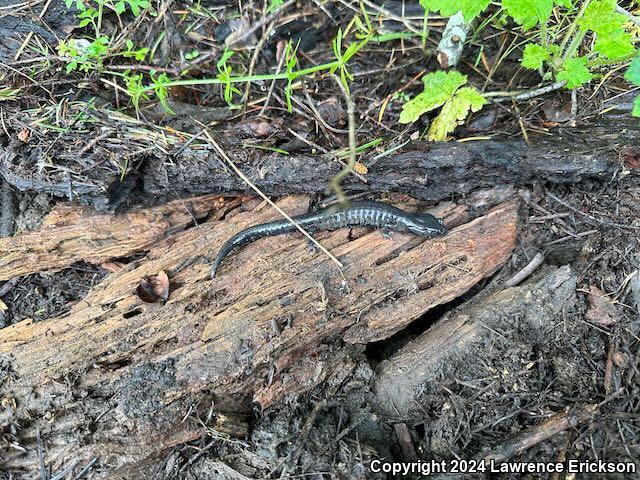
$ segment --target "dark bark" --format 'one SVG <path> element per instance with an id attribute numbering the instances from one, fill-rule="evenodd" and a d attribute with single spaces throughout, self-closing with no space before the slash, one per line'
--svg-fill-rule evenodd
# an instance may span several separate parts
<path id="1" fill-rule="evenodd" d="M 2 39 L 0 43 L 0 61 L 4 63 L 12 63 L 27 34 L 32 33 L 38 36 L 55 47 L 60 39 L 65 38 L 67 34 L 78 22 L 75 16 L 77 12 L 74 7 L 67 9 L 64 2 L 60 1 L 49 4 L 43 16 L 39 18 L 45 4 L 36 4 L 31 7 L 27 6 L 12 12 L 4 11 L 0 24 L 0 35 Z M 7 6 L 10 2 L 0 2 L 3 6 Z M 11 2 L 20 6 L 22 2 Z"/>
<path id="2" fill-rule="evenodd" d="M 505 185 L 524 185 L 536 182 L 573 183 L 588 180 L 607 180 L 616 176 L 626 155 L 630 160 L 640 155 L 640 149 L 634 135 L 638 121 L 621 116 L 614 124 L 605 123 L 584 129 L 564 129 L 550 137 L 537 138 L 530 146 L 518 139 L 426 144 L 422 143 L 412 144 L 410 149 L 369 164 L 365 182 L 351 175 L 344 183 L 352 192 L 399 192 L 424 200 L 441 200 L 457 193 L 466 194 L 476 189 Z M 258 157 L 253 153 L 244 152 L 240 158 L 232 156 L 247 176 L 264 192 L 271 195 L 323 192 L 340 168 L 339 164 L 323 157 L 297 154 L 286 156 L 275 154 Z M 198 194 L 207 192 L 230 193 L 249 192 L 250 188 L 239 178 L 223 166 L 222 160 L 214 153 L 199 151 L 170 164 L 161 159 L 151 159 L 146 163 L 144 188 L 147 193 L 159 194 L 174 190 L 183 194 Z M 628 165 L 634 174 L 635 165 Z"/>

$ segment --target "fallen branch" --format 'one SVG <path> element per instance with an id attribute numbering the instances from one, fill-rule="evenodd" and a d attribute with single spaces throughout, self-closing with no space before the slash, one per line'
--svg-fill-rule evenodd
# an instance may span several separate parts
<path id="1" fill-rule="evenodd" d="M 596 404 L 588 404 L 588 405 L 577 407 L 567 412 L 563 412 L 555 415 L 542 423 L 519 434 L 500 445 L 493 448 L 488 452 L 480 456 L 487 462 L 502 463 L 516 456 L 526 450 L 565 431 L 593 418 L 600 407 Z"/>
<path id="2" fill-rule="evenodd" d="M 572 136 L 570 149 L 561 134 L 531 140 L 531 147 L 520 140 L 494 140 L 424 144 L 413 143 L 410 150 L 369 161 L 360 160 L 368 169 L 366 184 L 351 176 L 344 179 L 343 189 L 350 192 L 397 192 L 425 200 L 438 200 L 449 199 L 453 193 L 465 194 L 478 189 L 509 185 L 519 186 L 543 182 L 570 184 L 591 180 L 610 181 L 622 170 L 619 151 L 624 146 L 638 152 L 633 134 L 637 126 L 627 119 L 616 119 L 615 123 L 589 128 L 583 131 L 578 128 L 566 133 Z M 330 160 L 322 157 L 300 154 L 251 154 L 229 152 L 234 154 L 234 161 L 256 187 L 268 195 L 283 195 L 295 193 L 313 194 L 324 191 L 341 168 Z M 176 190 L 179 194 L 214 192 L 233 194 L 250 191 L 244 182 L 220 168 L 221 158 L 216 152 L 186 149 L 178 162 L 168 163 L 160 158 L 149 159 L 145 166 L 145 190 L 152 194 Z M 635 175 L 639 172 L 629 165 L 628 169 Z"/>

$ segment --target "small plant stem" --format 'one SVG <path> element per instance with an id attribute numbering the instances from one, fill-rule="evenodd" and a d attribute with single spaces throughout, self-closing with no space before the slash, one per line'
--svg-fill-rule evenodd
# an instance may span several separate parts
<path id="1" fill-rule="evenodd" d="M 543 22 L 541 25 L 541 33 L 540 31 L 541 39 L 541 43 L 545 48 L 548 47 L 548 39 L 547 22 Z"/>
<path id="2" fill-rule="evenodd" d="M 103 11 L 103 5 L 105 0 L 98 0 L 98 15 L 96 31 L 96 38 L 100 37 L 100 32 L 101 28 Z"/>
<path id="3" fill-rule="evenodd" d="M 578 27 L 578 20 L 582 18 L 586 9 L 590 2 L 590 0 L 585 0 L 580 9 L 569 28 L 560 46 L 560 51 L 565 51 L 563 57 L 565 60 L 569 57 L 565 54 L 569 51 L 569 49 L 565 50 L 565 48 L 570 39 L 573 35 L 575 31 Z M 579 41 L 581 42 L 584 37 L 584 33 Z"/>
<path id="4" fill-rule="evenodd" d="M 578 49 L 582 43 L 587 32 L 584 30 L 579 30 L 574 36 L 563 56 L 563 60 L 567 61 L 566 60 L 574 56 Z"/>
<path id="5" fill-rule="evenodd" d="M 422 33 L 422 47 L 426 52 L 426 45 L 429 32 L 428 23 L 428 16 L 429 12 L 427 8 L 424 8 L 423 24 Z"/>
<path id="6" fill-rule="evenodd" d="M 265 101 L 258 115 L 263 117 L 269 105 L 271 97 L 273 93 L 275 86 L 275 79 L 271 81 Z M 283 52 L 278 63 L 275 74 L 279 74 L 282 68 L 283 64 L 285 60 L 285 56 Z"/>
<path id="7" fill-rule="evenodd" d="M 351 95 L 337 76 L 332 75 L 332 77 L 342 91 L 347 106 L 348 126 L 349 154 L 349 161 L 344 167 L 330 182 L 330 188 L 334 191 L 339 202 L 344 205 L 347 201 L 341 186 L 342 180 L 353 171 L 356 161 L 356 148 L 355 107 Z"/>
<path id="8" fill-rule="evenodd" d="M 624 15 L 632 22 L 636 25 L 640 27 L 640 17 L 635 16 L 623 8 L 618 5 L 616 5 L 616 11 Z"/>
<path id="9" fill-rule="evenodd" d="M 259 55 L 268 39 L 275 25 L 275 22 L 271 22 L 267 27 L 262 36 L 260 40 L 256 46 L 250 60 L 248 71 L 248 76 L 252 76 Z M 247 110 L 247 106 L 251 92 L 251 82 L 246 82 L 243 98 L 243 109 L 242 118 L 244 119 Z"/>
<path id="10" fill-rule="evenodd" d="M 559 89 L 565 86 L 567 82 L 566 79 L 546 86 L 528 91 L 508 91 L 486 92 L 482 95 L 488 98 L 492 97 L 505 98 L 512 98 L 517 101 L 524 101 Z"/>
<path id="11" fill-rule="evenodd" d="M 300 225 L 269 198 L 239 169 L 215 140 L 207 128 L 203 131 L 209 142 L 226 162 L 243 181 L 248 185 L 281 215 L 290 222 L 306 237 L 324 253 L 328 256 L 335 265 L 341 270 L 343 266 L 341 262 L 334 256 L 305 230 Z"/>
<path id="12" fill-rule="evenodd" d="M 291 77 L 288 73 L 281 73 L 279 74 L 266 74 L 246 76 L 231 77 L 227 80 L 222 80 L 218 78 L 192 79 L 186 80 L 178 80 L 165 83 L 163 86 L 168 87 L 181 86 L 214 85 L 230 83 L 239 83 L 259 81 L 278 80 L 285 80 Z M 336 60 L 328 63 L 293 72 L 292 80 L 298 79 L 298 77 L 334 68 L 340 67 L 341 62 Z M 155 88 L 152 84 L 143 89 L 143 91 L 150 91 Z"/>

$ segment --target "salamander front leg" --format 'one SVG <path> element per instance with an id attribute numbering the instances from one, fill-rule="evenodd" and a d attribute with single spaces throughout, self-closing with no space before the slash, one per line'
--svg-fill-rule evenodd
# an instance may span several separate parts
<path id="1" fill-rule="evenodd" d="M 394 231 L 388 228 L 383 228 L 380 230 L 381 234 L 385 240 L 392 240 Z"/>
<path id="2" fill-rule="evenodd" d="M 314 242 L 309 239 L 307 239 L 307 251 L 311 253 L 316 253 L 318 250 L 318 248 Z M 315 236 L 316 232 L 315 230 L 311 229 L 306 229 L 307 233 L 313 237 Z"/>

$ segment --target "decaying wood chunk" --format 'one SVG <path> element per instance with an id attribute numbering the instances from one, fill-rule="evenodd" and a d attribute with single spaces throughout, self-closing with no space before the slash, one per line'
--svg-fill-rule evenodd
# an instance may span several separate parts
<path id="1" fill-rule="evenodd" d="M 471 361 L 476 357 L 475 346 L 486 338 L 515 327 L 515 323 L 519 323 L 518 329 L 530 329 L 532 342 L 536 331 L 549 327 L 554 322 L 557 314 L 575 294 L 576 277 L 569 267 L 561 267 L 534 284 L 508 288 L 493 294 L 453 316 L 442 319 L 424 333 L 397 352 L 380 366 L 375 389 L 380 408 L 392 415 L 405 414 L 413 407 L 416 394 L 425 383 L 436 377 L 438 372 L 445 364 L 467 358 Z"/>
<path id="2" fill-rule="evenodd" d="M 380 158 L 367 167 L 366 183 L 354 176 L 347 177 L 343 186 L 354 192 L 365 191 L 399 192 L 421 199 L 437 201 L 450 198 L 452 191 L 460 194 L 472 192 L 477 189 L 509 185 L 517 186 L 543 182 L 570 184 L 591 180 L 609 181 L 622 170 L 622 164 L 633 176 L 640 173 L 632 159 L 640 154 L 637 139 L 637 123 L 625 112 L 598 118 L 599 123 L 573 128 L 561 128 L 553 135 L 532 135 L 530 145 L 519 139 L 498 139 L 464 142 L 411 143 L 411 148 L 396 154 Z M 235 150 L 230 146 L 231 157 L 251 180 L 264 192 L 273 195 L 322 192 L 340 169 L 341 165 L 321 156 L 293 153 L 286 156 L 268 153 L 261 156 Z M 152 194 L 175 190 L 183 195 L 214 192 L 238 193 L 247 191 L 249 187 L 237 176 L 229 175 L 217 153 L 200 149 L 187 152 L 176 162 L 167 162 L 161 158 L 151 158 L 145 165 L 145 191 Z"/>
<path id="3" fill-rule="evenodd" d="M 8 446 L 5 461 L 7 469 L 32 468 L 36 464 L 35 435 L 40 430 L 51 464 L 59 466 L 71 458 L 82 460 L 99 456 L 101 464 L 109 466 L 109 473 L 153 457 L 167 448 L 196 438 L 202 433 L 199 423 L 183 420 L 187 411 L 195 415 L 209 410 L 212 400 L 221 412 L 251 411 L 251 401 L 257 401 L 265 408 L 289 394 L 308 390 L 327 378 L 337 385 L 355 365 L 340 340 L 347 331 L 350 341 L 361 342 L 388 337 L 427 310 L 461 295 L 480 279 L 494 272 L 508 256 L 515 243 L 516 205 L 505 202 L 486 215 L 452 229 L 447 236 L 424 240 L 403 233 L 386 240 L 379 231 L 359 230 L 355 240 L 347 229 L 317 234 L 319 239 L 345 265 L 341 273 L 324 254 L 309 251 L 304 240 L 295 234 L 262 239 L 230 255 L 212 281 L 207 263 L 197 262 L 170 275 L 170 296 L 166 303 L 145 303 L 133 292 L 143 277 L 162 272 L 174 272 L 176 266 L 205 253 L 211 255 L 233 234 L 246 226 L 278 218 L 266 205 L 221 221 L 211 221 L 178 233 L 151 250 L 145 258 L 108 276 L 65 316 L 36 323 L 27 320 L 0 330 L 0 360 L 11 373 L 0 388 L 4 409 L 0 411 L 0 426 L 22 422 L 23 426 L 13 443 L 27 449 L 26 453 Z M 463 222 L 465 209 L 446 203 L 434 211 L 451 225 Z M 279 205 L 292 216 L 308 210 L 308 198 L 287 197 Z"/>
<path id="4" fill-rule="evenodd" d="M 137 252 L 147 250 L 164 238 L 184 228 L 190 223 L 200 219 L 216 210 L 226 210 L 237 204 L 233 199 L 212 195 L 208 195 L 184 200 L 176 200 L 160 206 L 118 215 L 106 214 L 99 214 L 89 207 L 67 206 L 58 207 L 45 218 L 42 229 L 6 238 L 0 238 L 0 281 L 14 277 L 46 270 L 59 270 L 79 261 L 85 261 L 91 263 L 101 263 L 114 258 L 125 257 Z"/>

